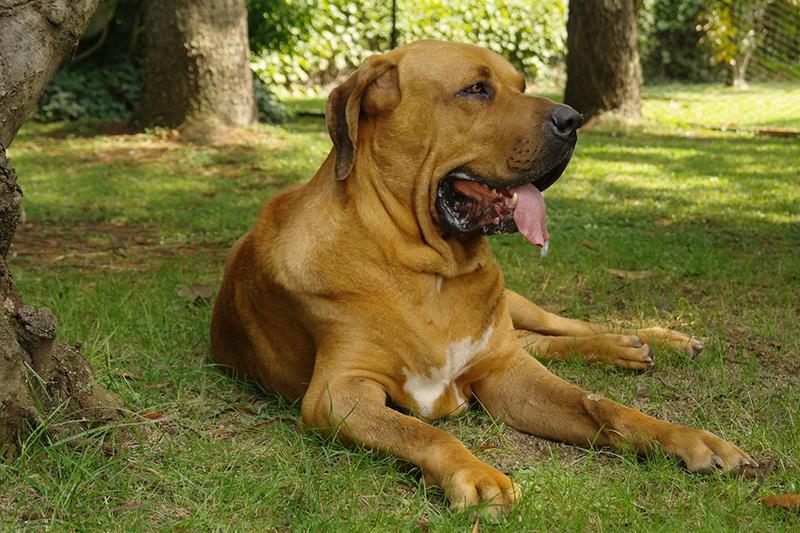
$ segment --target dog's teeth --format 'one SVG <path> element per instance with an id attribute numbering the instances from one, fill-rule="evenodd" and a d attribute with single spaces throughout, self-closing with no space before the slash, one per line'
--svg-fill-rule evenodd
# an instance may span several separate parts
<path id="1" fill-rule="evenodd" d="M 510 207 L 515 207 L 518 201 L 518 194 L 516 193 L 514 193 L 510 201 Z"/>
<path id="2" fill-rule="evenodd" d="M 549 245 L 549 240 L 545 240 L 543 247 L 541 249 L 540 257 L 543 258 L 548 255 Z"/>
<path id="3" fill-rule="evenodd" d="M 500 222 L 500 218 L 498 217 L 496 217 L 493 221 L 494 224 L 498 224 Z"/>

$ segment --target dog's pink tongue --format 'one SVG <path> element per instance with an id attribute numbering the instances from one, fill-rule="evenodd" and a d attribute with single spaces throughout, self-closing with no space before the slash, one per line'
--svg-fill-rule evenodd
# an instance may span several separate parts
<path id="1" fill-rule="evenodd" d="M 549 238 L 546 225 L 546 213 L 543 195 L 536 187 L 530 184 L 512 188 L 510 192 L 518 194 L 518 201 L 513 214 L 514 220 L 518 229 L 532 245 L 543 247 Z"/>

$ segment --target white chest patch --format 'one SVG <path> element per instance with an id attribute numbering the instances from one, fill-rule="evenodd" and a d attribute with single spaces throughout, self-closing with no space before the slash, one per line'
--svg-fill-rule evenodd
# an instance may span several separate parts
<path id="1" fill-rule="evenodd" d="M 420 415 L 427 417 L 432 414 L 436 403 L 446 389 L 453 386 L 453 382 L 468 368 L 471 361 L 475 356 L 486 350 L 492 337 L 494 330 L 493 325 L 483 332 L 481 339 L 473 340 L 467 337 L 455 342 L 449 342 L 446 348 L 446 359 L 443 365 L 439 367 L 433 367 L 428 370 L 428 375 L 412 373 L 405 369 L 406 380 L 403 386 L 404 391 L 411 396 L 416 404 Z M 459 405 L 466 401 L 457 389 L 455 391 L 456 399 Z"/>

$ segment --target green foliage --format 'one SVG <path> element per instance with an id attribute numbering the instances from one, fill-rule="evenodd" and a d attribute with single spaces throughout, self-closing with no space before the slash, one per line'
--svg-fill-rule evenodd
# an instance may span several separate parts
<path id="1" fill-rule="evenodd" d="M 141 91 L 142 77 L 142 65 L 135 61 L 124 59 L 102 64 L 72 65 L 60 71 L 44 92 L 34 117 L 39 122 L 53 122 L 65 120 L 96 119 L 108 121 L 119 120 L 128 120 L 136 109 Z M 260 121 L 267 123 L 280 123 L 286 121 L 289 115 L 274 93 L 258 76 L 254 76 L 254 91 Z"/>
<path id="2" fill-rule="evenodd" d="M 715 63 L 731 66 L 734 78 L 738 77 L 743 82 L 745 69 L 755 47 L 764 28 L 762 27 L 767 1 L 759 0 L 711 0 L 702 14 L 702 28 L 705 33 L 702 41 L 709 44 L 712 50 L 711 61 Z"/>
<path id="3" fill-rule="evenodd" d="M 61 70 L 43 93 L 34 119 L 43 122 L 89 118 L 108 120 L 127 120 L 136 108 L 141 91 L 142 69 L 140 62 L 133 59 L 123 58 L 101 64 L 77 64 Z"/>
<path id="4" fill-rule="evenodd" d="M 307 37 L 307 25 L 311 20 L 312 12 L 311 8 L 312 4 L 299 0 L 247 0 L 249 41 L 251 50 L 255 52 L 268 51 L 278 51 L 287 52 L 298 40 Z"/>
<path id="5" fill-rule="evenodd" d="M 742 65 L 749 45 L 761 79 L 800 79 L 800 0 L 644 0 L 640 15 L 641 56 L 646 80 L 717 81 L 732 63 Z M 250 43 L 257 80 L 256 95 L 261 121 L 280 122 L 287 117 L 276 96 L 298 91 L 316 93 L 359 65 L 368 55 L 388 50 L 391 27 L 391 2 L 384 0 L 247 0 Z M 400 44 L 428 38 L 474 43 L 502 54 L 532 80 L 558 86 L 566 49 L 566 0 L 547 0 L 536 2 L 524 0 L 398 0 L 397 26 Z M 142 26 L 143 4 L 137 0 L 120 0 L 105 43 L 88 61 L 65 67 L 46 90 L 35 117 L 39 121 L 72 120 L 79 118 L 126 120 L 136 108 L 141 84 Z"/>
<path id="6" fill-rule="evenodd" d="M 486 47 L 504 56 L 531 79 L 538 79 L 549 73 L 549 68 L 559 63 L 566 52 L 566 4 L 562 1 L 533 2 L 520 0 L 468 0 L 460 2 L 432 2 L 428 0 L 410 0 L 403 3 L 408 14 L 400 34 L 406 42 L 427 38 L 461 41 Z M 436 9 L 429 6 L 441 6 Z"/>
<path id="7" fill-rule="evenodd" d="M 760 48 L 756 52 L 756 60 L 761 67 L 769 72 L 788 79 L 800 80 L 800 0 L 777 0 L 770 3 L 767 7 L 766 15 L 771 31 L 764 35 Z"/>
<path id="8" fill-rule="evenodd" d="M 700 23 L 705 34 L 701 42 L 708 44 L 711 50 L 710 59 L 713 63 L 727 66 L 729 70 L 729 81 L 735 85 L 744 86 L 748 68 L 752 62 L 770 78 L 784 77 L 797 79 L 800 75 L 800 0 L 709 0 L 700 14 Z"/>
<path id="9" fill-rule="evenodd" d="M 257 76 L 254 76 L 254 91 L 257 109 L 258 109 L 259 121 L 273 124 L 285 122 L 289 117 L 287 110 L 281 103 L 273 92 L 266 83 Z"/>
<path id="10" fill-rule="evenodd" d="M 34 117 L 37 121 L 48 122 L 86 118 L 105 120 L 127 120 L 135 110 L 140 96 L 143 76 L 143 46 L 141 37 L 144 3 L 139 0 L 116 0 L 114 16 L 109 21 L 106 29 L 82 41 L 74 57 L 82 59 L 61 69 L 43 93 Z"/>
<path id="11" fill-rule="evenodd" d="M 531 79 L 542 79 L 550 76 L 554 68 L 560 64 L 565 54 L 566 26 L 566 1 L 550 0 L 543 2 L 529 2 L 520 0 L 398 0 L 397 30 L 400 44 L 429 38 L 466 42 L 489 48 L 505 56 Z M 329 83 L 345 72 L 352 70 L 368 56 L 388 49 L 391 29 L 391 3 L 383 0 L 297 0 L 291 4 L 301 13 L 303 4 L 313 16 L 303 19 L 305 26 L 287 32 L 294 36 L 306 33 L 304 39 L 295 39 L 293 45 L 282 50 L 266 47 L 253 59 L 256 72 L 271 86 L 285 89 L 314 88 Z"/>
<path id="12" fill-rule="evenodd" d="M 700 42 L 704 35 L 697 22 L 706 4 L 706 0 L 644 0 L 639 17 L 640 53 L 645 80 L 649 82 L 668 79 L 696 82 L 717 80 L 720 76 L 720 69 L 708 61 L 709 54 L 708 45 Z"/>
<path id="13" fill-rule="evenodd" d="M 640 49 L 645 79 L 651 82 L 667 79 L 689 81 L 717 81 L 727 76 L 727 81 L 744 84 L 745 76 L 763 80 L 800 79 L 800 0 L 644 0 L 639 19 Z"/>

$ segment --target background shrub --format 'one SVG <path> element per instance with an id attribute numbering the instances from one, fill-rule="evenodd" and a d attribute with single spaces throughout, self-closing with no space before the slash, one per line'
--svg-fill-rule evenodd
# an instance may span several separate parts
<path id="1" fill-rule="evenodd" d="M 122 57 L 102 64 L 77 64 L 61 70 L 43 93 L 35 117 L 38 121 L 47 122 L 63 120 L 73 120 L 86 117 L 107 120 L 128 120 L 136 108 L 141 91 L 142 77 L 142 67 L 140 59 Z"/>
<path id="2" fill-rule="evenodd" d="M 391 31 L 391 2 L 383 0 L 293 0 L 284 0 L 285 5 L 292 5 L 277 14 L 273 12 L 268 16 L 280 19 L 280 38 L 271 41 L 267 37 L 255 34 L 250 37 L 255 44 L 254 69 L 267 84 L 283 92 L 302 90 L 313 91 L 336 80 L 342 73 L 350 71 L 371 54 L 388 50 Z M 564 60 L 566 34 L 566 0 L 550 0 L 534 2 L 520 0 L 398 0 L 397 30 L 399 44 L 425 39 L 440 39 L 470 43 L 489 48 L 503 55 L 532 80 L 550 79 Z M 271 26 L 264 25 L 255 30 L 250 31 L 270 31 Z M 260 0 L 251 2 L 251 9 L 260 4 Z"/>
<path id="3" fill-rule="evenodd" d="M 704 33 L 698 22 L 707 4 L 706 0 L 644 0 L 639 19 L 640 53 L 644 77 L 649 82 L 672 80 L 678 81 L 701 82 L 720 80 L 724 76 L 723 69 L 708 60 L 713 53 L 708 43 L 700 43 Z"/>
<path id="4" fill-rule="evenodd" d="M 758 80 L 800 79 L 800 0 L 642 0 L 639 25 L 641 59 L 646 83 L 669 81 L 709 82 L 730 79 L 731 63 L 752 43 L 754 47 L 747 76 Z M 278 96 L 299 93 L 319 94 L 374 53 L 389 50 L 391 30 L 391 2 L 387 0 L 247 0 L 252 64 L 256 77 L 256 98 L 262 122 L 284 121 L 287 111 L 279 105 Z M 504 56 L 541 89 L 558 90 L 563 84 L 568 0 L 397 0 L 398 45 L 427 38 L 471 43 L 489 48 Z M 89 37 L 78 55 L 82 60 L 61 70 L 44 95 L 35 118 L 42 121 L 65 120 L 87 117 L 111 120 L 128 120 L 139 102 L 144 51 L 143 4 L 140 0 L 107 0 L 115 5 L 113 14 L 100 37 Z"/>

